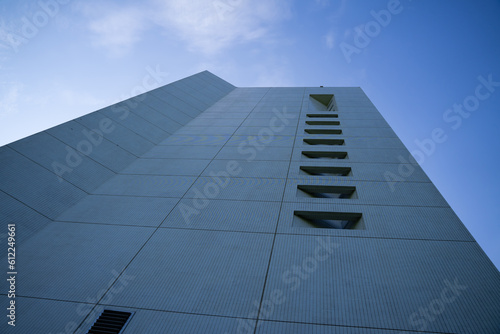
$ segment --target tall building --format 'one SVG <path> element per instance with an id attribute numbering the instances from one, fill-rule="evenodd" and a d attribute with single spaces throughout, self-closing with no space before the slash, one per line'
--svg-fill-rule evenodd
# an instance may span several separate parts
<path id="1" fill-rule="evenodd" d="M 500 333 L 500 274 L 371 102 L 360 88 L 301 87 L 293 88 L 238 88 L 205 71 L 60 125 L 0 148 L 0 216 L 2 223 L 2 267 L 7 276 L 1 284 L 3 319 L 0 325 L 1 333 L 104 333 L 95 328 L 108 328 L 107 333 L 336 333 L 348 334 L 449 333 Z"/>

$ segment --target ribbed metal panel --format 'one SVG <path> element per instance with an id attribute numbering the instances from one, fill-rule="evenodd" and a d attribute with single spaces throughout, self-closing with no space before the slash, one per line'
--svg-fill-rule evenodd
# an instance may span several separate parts
<path id="1" fill-rule="evenodd" d="M 274 233 L 280 211 L 280 202 L 246 201 L 214 199 L 207 202 L 205 207 L 199 210 L 197 204 L 203 201 L 186 198 L 181 200 L 161 226 L 166 227 L 199 229 L 229 231 Z"/>
<path id="2" fill-rule="evenodd" d="M 16 296 L 16 318 L 15 327 L 11 326 L 7 324 L 8 318 L 3 319 L 4 321 L 0 322 L 0 332 L 3 333 L 58 333 L 73 333 L 78 327 L 78 326 L 92 309 L 94 304 L 68 302 Z"/>
<path id="3" fill-rule="evenodd" d="M 148 175 L 117 175 L 102 185 L 92 193 L 96 194 L 138 196 L 165 197 L 181 197 L 189 188 L 195 180 L 195 177 L 181 176 L 170 176 Z"/>
<path id="4" fill-rule="evenodd" d="M 446 333 L 497 333 L 499 328 L 498 316 L 500 309 L 498 298 L 500 291 L 498 270 L 491 266 L 476 243 L 470 242 L 377 239 L 278 235 L 276 239 L 264 299 L 270 300 L 270 292 L 277 289 L 283 292 L 285 300 L 282 304 L 274 306 L 273 313 L 262 319 L 345 326 L 407 330 L 424 330 Z M 428 319 L 419 313 L 422 308 L 439 310 L 431 313 Z M 483 277 L 481 284 L 476 283 L 479 274 Z M 455 293 L 449 286 L 454 286 Z"/>
<path id="5" fill-rule="evenodd" d="M 152 158 L 175 159 L 181 159 L 185 158 L 190 159 L 212 159 L 217 153 L 220 150 L 220 146 L 211 145 L 201 146 L 194 146 L 187 150 L 186 151 L 186 147 L 180 145 L 178 146 L 166 146 L 158 145 L 142 156 L 144 158 Z"/>
<path id="6" fill-rule="evenodd" d="M 227 186 L 225 181 L 221 180 L 219 183 L 211 177 L 200 177 L 183 197 L 186 198 L 199 198 L 201 193 L 206 193 L 205 197 L 211 198 L 215 197 L 219 199 L 265 201 L 281 201 L 285 182 L 283 179 L 247 178 L 232 178 L 227 181 Z M 217 194 L 215 196 L 211 194 Z"/>
<path id="7" fill-rule="evenodd" d="M 23 296 L 80 302 L 85 303 L 96 303 L 109 288 L 112 283 L 117 279 L 117 273 L 121 272 L 132 259 L 155 229 L 147 227 L 121 226 L 94 224 L 87 224 L 52 222 L 24 243 L 18 251 L 17 269 L 18 273 L 16 281 L 18 295 Z M 36 314 L 18 314 L 19 318 L 38 319 Z M 7 280 L 2 280 L 0 284 L 1 291 L 8 291 Z M 133 280 L 138 278 L 129 278 Z"/>
<path id="8" fill-rule="evenodd" d="M 177 133 L 170 136 L 160 143 L 159 145 L 170 146 L 188 145 L 189 146 L 210 146 L 214 145 L 217 146 L 222 146 L 232 136 L 228 135 L 202 135 L 190 134 L 192 135 L 178 134 Z"/>
<path id="9" fill-rule="evenodd" d="M 92 151 L 88 157 L 116 173 L 132 162 L 136 157 L 134 154 L 119 146 L 114 142 L 109 140 L 108 136 L 104 136 L 103 140 L 99 141 L 98 136 L 96 136 L 92 133 L 98 144 L 92 144 Z M 76 150 L 84 142 L 90 141 L 86 134 L 88 134 L 92 130 L 97 130 L 101 132 L 99 124 L 95 124 L 94 128 L 85 126 L 75 121 L 71 121 L 47 130 L 46 132 L 72 148 Z M 87 126 L 94 122 L 88 122 Z"/>
<path id="10" fill-rule="evenodd" d="M 348 327 L 325 325 L 318 325 L 306 323 L 293 323 L 269 321 L 259 321 L 256 333 L 261 334 L 269 333 L 282 334 L 300 334 L 304 333 L 313 334 L 404 334 L 412 334 L 423 333 L 419 331 L 404 331 L 404 332 L 397 330 L 361 328 L 356 326 Z M 440 333 L 427 331 L 424 333 L 433 334 L 440 334 Z"/>
<path id="11" fill-rule="evenodd" d="M 248 319 L 210 316 L 202 315 L 167 312 L 152 311 L 146 310 L 137 310 L 133 317 L 133 321 L 130 321 L 123 334 L 134 334 L 141 333 L 156 334 L 175 333 L 182 334 L 205 333 L 252 333 L 255 326 L 255 320 Z"/>
<path id="12" fill-rule="evenodd" d="M 290 161 L 290 156 L 292 152 L 292 147 L 268 147 L 264 150 L 258 151 L 254 148 L 247 144 L 246 147 L 240 148 L 237 146 L 224 146 L 217 155 L 215 159 L 235 160 L 239 160 L 246 159 L 252 161 L 252 160 L 259 161 L 272 161 L 277 160 L 286 161 Z"/>
<path id="13" fill-rule="evenodd" d="M 76 119 L 75 121 L 91 129 L 99 129 L 101 122 L 109 122 L 109 129 L 113 129 L 105 134 L 105 138 L 112 142 L 119 147 L 127 151 L 133 155 L 139 156 L 154 147 L 154 143 L 120 124 L 110 119 L 110 118 L 99 112 L 95 112 Z"/>
<path id="14" fill-rule="evenodd" d="M 47 225 L 51 220 L 45 216 L 34 210 L 25 204 L 15 199 L 2 191 L 0 191 L 0 203 L 3 203 L 0 207 L 0 220 L 3 224 L 4 231 L 0 232 L 0 242 L 2 242 L 2 254 L 7 254 L 8 243 L 7 224 L 16 224 L 18 229 L 19 229 L 23 232 L 16 234 L 16 244 L 21 245 L 29 238 L 37 233 Z"/>
<path id="15" fill-rule="evenodd" d="M 84 191 L 66 181 L 59 182 L 57 175 L 8 147 L 9 146 L 0 147 L 0 176 L 0 189 L 14 198 L 44 215 L 50 218 L 54 218 L 79 201 L 87 194 Z"/>
<path id="16" fill-rule="evenodd" d="M 215 127 L 222 126 L 237 126 L 241 125 L 242 121 L 237 119 L 204 119 L 197 117 L 188 123 L 188 125 L 193 126 L 211 126 Z"/>
<path id="17" fill-rule="evenodd" d="M 185 124 L 192 120 L 195 117 L 186 113 L 181 109 L 176 108 L 167 102 L 162 100 L 155 95 L 151 94 L 147 94 L 142 103 L 143 104 L 162 115 L 180 124 Z"/>
<path id="18" fill-rule="evenodd" d="M 281 135 L 281 131 L 280 134 L 273 135 L 272 140 L 265 137 L 265 147 L 292 147 L 296 138 L 292 136 L 287 136 Z M 248 147 L 250 144 L 249 135 L 233 135 L 226 144 L 225 146 L 234 146 L 238 147 L 241 145 L 245 145 Z M 258 133 L 250 136 L 256 139 L 258 137 Z M 287 128 L 289 129 L 293 129 L 294 132 L 296 128 Z M 244 159 L 243 155 L 240 159 Z M 257 127 L 256 127 L 256 129 L 262 129 Z M 270 124 L 267 122 L 267 126 Z"/>
<path id="19" fill-rule="evenodd" d="M 190 126 L 185 126 L 177 131 L 176 130 L 176 134 L 181 135 L 195 135 L 193 134 L 202 135 L 229 135 L 233 134 L 238 127 L 236 126 L 226 126 L 214 127 L 192 126 L 188 125 Z"/>
<path id="20" fill-rule="evenodd" d="M 274 161 L 271 163 L 267 161 L 257 161 L 235 160 L 236 164 L 229 160 L 213 160 L 208 167 L 204 170 L 203 175 L 207 177 L 214 175 L 222 174 L 229 175 L 227 171 L 228 169 L 233 170 L 230 168 L 234 165 L 238 166 L 236 167 L 235 177 L 242 178 L 278 178 L 285 179 L 288 171 L 289 162 L 285 161 Z"/>
<path id="21" fill-rule="evenodd" d="M 256 318 L 254 301 L 259 302 L 262 292 L 272 241 L 272 235 L 251 233 L 166 229 L 159 229 L 123 274 L 140 278 L 130 282 L 125 293 L 117 294 L 113 298 L 113 305 L 199 314 L 238 317 L 246 317 L 253 314 Z"/>
<path id="22" fill-rule="evenodd" d="M 125 117 L 114 112 L 112 108 L 105 108 L 99 111 L 100 113 L 113 120 L 142 137 L 156 144 L 160 142 L 181 126 L 179 124 L 167 131 L 150 122 L 140 115 L 140 110 L 136 110 L 135 108 L 131 108 L 122 103 L 122 105 L 118 104 L 117 108 L 121 108 L 128 111 L 127 116 Z"/>
<path id="23" fill-rule="evenodd" d="M 55 173 L 62 170 L 61 177 L 84 191 L 89 192 L 93 190 L 108 179 L 115 175 L 113 171 L 97 162 L 93 158 L 93 151 L 94 145 L 87 141 L 86 142 L 85 150 L 90 149 L 90 154 L 83 154 L 79 152 L 77 148 L 73 148 L 65 143 L 44 132 L 42 132 L 18 141 L 9 145 L 12 149 L 38 164 Z M 73 160 L 80 159 L 79 163 L 76 167 L 72 165 L 68 167 L 68 154 Z M 53 167 L 56 162 L 59 167 L 55 168 Z M 57 182 L 57 175 L 53 178 Z M 69 125 L 63 124 L 61 127 Z"/>
<path id="24" fill-rule="evenodd" d="M 161 175 L 172 175 L 195 176 L 199 176 L 211 161 L 207 159 L 203 160 L 189 159 L 152 159 L 143 158 L 135 160 L 135 161 L 120 173 L 125 174 L 138 174 Z"/>
<path id="25" fill-rule="evenodd" d="M 109 107 L 0 149 L 0 219 L 15 222 L 20 236 L 18 290 L 20 296 L 18 314 L 21 333 L 68 332 L 85 333 L 104 308 L 136 313 L 123 333 L 324 333 L 362 334 L 439 333 L 500 333 L 500 275 L 421 169 L 409 163 L 410 155 L 362 90 L 355 87 L 237 88 L 206 71 Z M 58 148 L 75 147 L 85 138 L 83 130 L 98 129 L 102 121 L 113 127 L 81 167 L 60 184 L 50 167 L 51 160 L 63 158 Z M 362 214 L 356 229 L 330 229 L 297 222 L 296 211 Z M 329 199 L 298 196 L 298 185 L 357 187 L 352 199 Z M 348 176 L 324 176 L 301 174 L 300 166 L 332 166 L 352 168 Z M 339 125 L 313 125 L 305 123 L 310 113 L 335 115 Z M 346 152 L 348 159 L 316 159 L 304 157 L 302 151 Z M 345 146 L 305 145 L 302 139 L 344 139 Z M 310 98 L 310 94 L 334 94 L 335 111 Z M 342 135 L 305 134 L 305 128 L 342 130 Z M 277 115 L 287 115 L 284 128 L 275 129 Z M 400 177 L 395 184 L 386 181 L 388 173 Z M 127 107 L 131 113 L 127 118 L 118 112 Z M 8 291 L 6 279 L 0 285 L 1 291 Z M 227 170 L 237 171 L 228 179 Z M 272 131 L 272 139 L 262 137 Z"/>
<path id="26" fill-rule="evenodd" d="M 56 220 L 71 222 L 82 222 L 103 224 L 126 225 L 149 226 L 158 226 L 170 211 L 179 202 L 177 198 L 137 197 L 129 196 L 89 195 L 59 216 Z"/>

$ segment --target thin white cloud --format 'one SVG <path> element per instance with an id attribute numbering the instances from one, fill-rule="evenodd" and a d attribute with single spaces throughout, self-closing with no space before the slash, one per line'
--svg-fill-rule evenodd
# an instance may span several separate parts
<path id="1" fill-rule="evenodd" d="M 79 9 L 90 19 L 88 26 L 92 34 L 95 45 L 106 48 L 114 54 L 119 55 L 127 51 L 136 43 L 141 40 L 142 33 L 154 25 L 161 28 L 164 34 L 174 34 L 187 43 L 192 50 L 200 51 L 206 54 L 214 54 L 226 48 L 234 43 L 242 43 L 259 40 L 268 35 L 276 24 L 292 16 L 289 2 L 285 0 L 192 0 L 188 1 L 168 0 L 151 0 L 138 6 L 104 8 L 103 6 L 87 6 Z"/>
<path id="2" fill-rule="evenodd" d="M 292 78 L 292 72 L 291 67 L 288 61 L 285 57 L 273 58 L 265 60 L 263 63 L 268 65 L 255 65 L 251 71 L 257 74 L 255 82 L 250 86 L 265 87 L 289 87 L 294 86 L 294 82 Z"/>
<path id="3" fill-rule="evenodd" d="M 315 0 L 315 3 L 320 6 L 325 7 L 330 5 L 330 0 Z"/>
<path id="4" fill-rule="evenodd" d="M 344 86 L 348 87 L 351 86 L 355 87 L 362 86 L 366 86 L 369 82 L 368 74 L 366 68 L 357 68 L 359 69 L 352 70 L 350 71 L 348 76 L 344 77 L 345 76 L 339 76 L 337 81 L 336 79 L 336 84 L 340 86 Z"/>
<path id="5" fill-rule="evenodd" d="M 147 28 L 148 22 L 146 13 L 144 9 L 140 7 L 110 7 L 106 8 L 99 7 L 87 7 L 81 8 L 85 15 L 91 17 L 88 27 L 92 34 L 92 41 L 94 45 L 105 48 L 114 56 L 119 56 L 130 50 L 135 44 L 141 40 L 141 34 Z M 98 17 L 98 13 L 106 13 Z"/>
<path id="6" fill-rule="evenodd" d="M 86 112 L 90 112 L 109 104 L 111 102 L 95 96 L 88 92 L 79 90 L 61 82 L 52 82 L 44 87 L 43 93 L 37 87 L 23 86 L 21 105 L 20 106 L 21 110 L 44 109 L 50 108 L 53 115 L 63 116 L 58 120 L 64 121 L 81 115 Z"/>
<path id="7" fill-rule="evenodd" d="M 17 83 L 3 84 L 0 87 L 0 117 L 10 114 L 16 113 L 18 110 L 18 101 L 20 92 L 23 88 L 22 84 Z"/>
<path id="8" fill-rule="evenodd" d="M 335 45 L 336 37 L 336 36 L 335 32 L 331 31 L 326 35 L 324 36 L 324 40 L 325 44 L 328 49 L 333 49 Z"/>
<path id="9" fill-rule="evenodd" d="M 0 51 L 13 51 L 12 48 L 12 36 L 13 28 L 11 24 L 7 24 L 5 20 L 1 18 L 0 19 Z"/>
<path id="10" fill-rule="evenodd" d="M 338 18 L 344 15 L 346 11 L 347 5 L 347 0 L 338 0 L 333 4 L 335 5 L 333 10 L 330 14 L 330 17 L 333 18 Z"/>
<path id="11" fill-rule="evenodd" d="M 76 106 L 78 105 L 84 107 L 91 107 L 103 106 L 105 103 L 105 101 L 95 97 L 90 94 L 83 92 L 74 91 L 69 89 L 61 89 L 58 98 L 63 100 L 61 101 L 70 106 Z"/>
<path id="12" fill-rule="evenodd" d="M 315 0 L 313 5 L 313 9 L 318 10 L 324 10 L 328 7 L 328 17 L 331 19 L 337 19 L 345 14 L 347 6 L 347 0 Z"/>
<path id="13" fill-rule="evenodd" d="M 169 0 L 155 0 L 161 10 L 157 12 L 155 19 L 157 23 L 168 29 L 173 29 L 179 37 L 187 42 L 190 47 L 208 54 L 216 53 L 234 43 L 241 43 L 258 40 L 267 35 L 275 24 L 291 16 L 291 10 L 288 2 L 283 0 L 241 0 L 237 1 L 219 0 L 212 1 L 200 0 L 183 1 Z"/>

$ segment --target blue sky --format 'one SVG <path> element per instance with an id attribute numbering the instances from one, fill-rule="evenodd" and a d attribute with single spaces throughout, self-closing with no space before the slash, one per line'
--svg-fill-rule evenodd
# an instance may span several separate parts
<path id="1" fill-rule="evenodd" d="M 379 0 L 363 1 L 328 0 L 295 1 L 277 0 L 194 0 L 95 1 L 59 0 L 27 1 L 1 0 L 0 5 L 0 146 L 140 93 L 146 77 L 148 87 L 163 85 L 206 69 L 237 86 L 361 86 L 411 152 L 415 151 L 423 168 L 496 266 L 500 268 L 500 205 L 498 164 L 500 149 L 499 131 L 500 115 L 500 2 L 491 0 L 466 1 Z M 439 140 L 432 139 L 432 133 L 437 131 Z"/>

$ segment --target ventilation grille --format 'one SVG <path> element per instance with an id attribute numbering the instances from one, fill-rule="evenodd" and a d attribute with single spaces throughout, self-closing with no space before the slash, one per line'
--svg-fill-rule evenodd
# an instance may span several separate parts
<path id="1" fill-rule="evenodd" d="M 110 310 L 104 310 L 86 334 L 121 334 L 126 325 L 130 319 L 133 313 L 127 312 L 118 311 Z"/>

